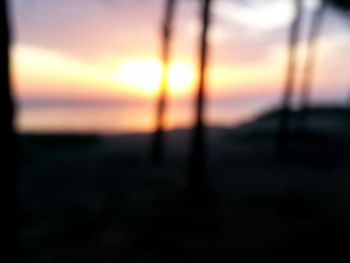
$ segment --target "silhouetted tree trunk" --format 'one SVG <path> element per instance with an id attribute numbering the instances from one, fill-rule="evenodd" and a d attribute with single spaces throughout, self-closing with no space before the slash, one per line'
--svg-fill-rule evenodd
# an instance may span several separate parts
<path id="1" fill-rule="evenodd" d="M 9 23 L 8 18 L 7 5 L 6 0 L 0 0 L 0 53 L 0 72 L 1 76 L 0 97 L 0 117 L 1 129 L 0 140 L 2 141 L 1 146 L 1 184 L 2 188 L 1 191 L 3 203 L 1 209 L 3 230 L 1 234 L 1 237 L 10 250 L 15 248 L 15 251 L 12 251 L 9 259 L 6 259 L 6 261 L 16 262 L 20 259 L 22 254 L 20 250 L 18 235 L 19 227 L 19 205 L 17 189 L 16 161 L 17 155 L 15 134 L 13 125 L 14 115 L 14 105 L 12 99 L 10 85 L 10 75 L 9 71 L 10 65 L 9 51 L 10 43 Z"/>
<path id="2" fill-rule="evenodd" d="M 307 120 L 310 102 L 310 98 L 312 85 L 312 79 L 313 81 L 315 63 L 317 55 L 317 40 L 320 33 L 322 21 L 323 21 L 324 15 L 327 5 L 327 1 L 322 1 L 319 7 L 315 12 L 312 18 L 310 32 L 308 38 L 308 43 L 307 52 L 304 71 L 303 76 L 301 90 L 301 108 L 299 121 L 299 125 L 300 131 L 305 131 L 307 127 Z"/>
<path id="3" fill-rule="evenodd" d="M 188 182 L 188 193 L 196 198 L 208 194 L 209 190 L 207 176 L 205 172 L 205 160 L 204 117 L 205 95 L 207 71 L 208 49 L 208 34 L 210 23 L 210 12 L 212 0 L 202 0 L 202 28 L 200 44 L 199 63 L 200 70 L 199 75 L 198 91 L 196 99 L 196 118 L 193 132 L 191 156 L 190 157 L 190 168 Z"/>
<path id="4" fill-rule="evenodd" d="M 347 126 L 350 127 L 350 89 L 349 89 L 346 100 L 344 110 L 345 108 L 345 119 L 344 117 Z M 350 137 L 350 132 L 349 135 Z"/>
<path id="5" fill-rule="evenodd" d="M 297 55 L 297 46 L 299 37 L 301 20 L 302 16 L 302 0 L 295 0 L 295 10 L 296 14 L 291 26 L 290 32 L 289 47 L 288 63 L 287 67 L 285 84 L 284 88 L 281 108 L 280 110 L 279 123 L 277 135 L 277 142 L 278 152 L 281 153 L 285 152 L 288 143 L 289 137 L 289 123 L 291 108 L 291 102 L 295 84 L 296 65 Z"/>
<path id="6" fill-rule="evenodd" d="M 1 37 L 0 41 L 1 49 L 1 83 L 0 98 L 1 112 L 0 110 L 1 118 L 1 132 L 4 138 L 12 140 L 14 132 L 13 129 L 13 124 L 14 108 L 12 99 L 10 86 L 9 61 L 9 50 L 10 42 L 8 22 L 7 15 L 7 8 L 5 0 L 1 0 L 0 15 L 1 22 L 0 25 Z"/>
<path id="7" fill-rule="evenodd" d="M 156 129 L 154 136 L 152 150 L 152 159 L 154 163 L 159 163 L 163 160 L 164 156 L 164 120 L 166 107 L 168 86 L 169 84 L 168 77 L 169 65 L 170 51 L 170 47 L 172 35 L 172 31 L 174 12 L 175 4 L 175 0 L 166 0 L 165 9 L 165 14 L 163 23 L 162 34 L 162 58 L 163 68 L 161 82 L 161 87 L 157 107 L 157 113 L 156 120 L 157 124 Z"/>

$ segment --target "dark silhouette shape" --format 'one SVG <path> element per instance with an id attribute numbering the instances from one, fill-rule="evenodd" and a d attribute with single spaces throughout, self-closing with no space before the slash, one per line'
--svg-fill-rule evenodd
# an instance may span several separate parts
<path id="1" fill-rule="evenodd" d="M 161 88 L 158 100 L 157 109 L 157 115 L 156 119 L 157 123 L 156 132 L 155 130 L 152 148 L 152 158 L 153 162 L 158 164 L 163 160 L 164 156 L 164 118 L 166 107 L 167 102 L 168 80 L 169 61 L 170 55 L 170 47 L 172 35 L 173 19 L 174 16 L 175 0 L 166 0 L 165 9 L 165 13 L 162 31 L 162 57 L 163 67 L 161 83 Z"/>
<path id="2" fill-rule="evenodd" d="M 313 78 L 315 65 L 317 54 L 317 39 L 320 33 L 322 23 L 324 16 L 325 10 L 328 5 L 328 1 L 323 1 L 313 15 L 311 23 L 311 26 L 308 38 L 307 48 L 307 52 L 302 82 L 301 91 L 301 109 L 299 117 L 299 128 L 301 132 L 305 132 L 307 128 L 307 120 L 310 102 L 310 98 Z"/>
<path id="3" fill-rule="evenodd" d="M 350 89 L 349 89 L 346 95 L 346 97 L 344 105 L 344 116 L 345 126 L 350 127 Z"/>
<path id="4" fill-rule="evenodd" d="M 292 23 L 290 31 L 289 48 L 288 63 L 287 67 L 285 84 L 283 94 L 282 102 L 279 119 L 279 124 L 277 134 L 277 142 L 278 152 L 281 153 L 285 152 L 288 143 L 289 137 L 289 123 L 291 107 L 291 101 L 294 89 L 295 83 L 296 64 L 297 56 L 297 45 L 299 37 L 300 28 L 302 16 L 302 0 L 295 0 L 295 17 Z"/>
<path id="5" fill-rule="evenodd" d="M 1 132 L 5 139 L 6 138 L 5 142 L 11 142 L 14 136 L 13 124 L 14 114 L 14 105 L 12 99 L 10 85 L 9 62 L 10 64 L 9 54 L 10 36 L 9 32 L 9 28 L 7 16 L 7 8 L 6 1 L 2 0 L 1 2 L 0 13 L 1 11 L 0 17 L 1 21 L 0 25 L 1 35 L 1 43 L 0 41 L 1 49 L 1 86 L 0 95 L 1 103 L 0 101 L 1 109 L 0 113 L 1 115 Z"/>
<path id="6" fill-rule="evenodd" d="M 350 18 L 350 1 L 348 0 L 323 0 L 329 2 L 330 6 L 331 6 L 340 12 L 348 18 Z M 349 91 L 347 101 L 347 107 L 350 111 L 350 89 Z M 345 120 L 348 121 L 348 118 Z M 349 115 L 348 116 L 349 118 Z"/>
<path id="7" fill-rule="evenodd" d="M 332 7 L 339 11 L 348 12 L 350 11 L 350 1 L 348 0 L 323 0 L 324 2 L 328 2 Z M 349 16 L 349 13 L 348 14 Z"/>
<path id="8" fill-rule="evenodd" d="M 193 131 L 192 146 L 190 157 L 190 167 L 187 190 L 190 198 L 200 199 L 203 200 L 203 197 L 207 197 L 209 192 L 208 179 L 205 173 L 205 146 L 204 131 L 205 133 L 204 120 L 205 96 L 208 55 L 208 33 L 210 25 L 210 12 L 212 0 L 202 0 L 202 28 L 200 44 L 199 63 L 200 70 L 199 75 L 198 91 L 196 98 L 196 118 Z"/>
<path id="9" fill-rule="evenodd" d="M 350 89 L 349 89 L 347 94 L 346 99 L 344 106 L 344 113 L 345 127 L 346 125 L 349 129 L 350 127 Z"/>
<path id="10" fill-rule="evenodd" d="M 14 128 L 14 105 L 11 92 L 10 83 L 10 74 L 9 70 L 10 66 L 10 58 L 9 53 L 10 39 L 9 25 L 7 7 L 7 1 L 1 0 L 0 3 L 0 57 L 0 68 L 1 80 L 0 93 L 0 103 L 1 107 L 0 114 L 1 132 L 0 137 L 2 141 L 1 146 L 2 155 L 1 168 L 2 187 L 1 191 L 3 200 L 2 207 L 3 220 L 2 224 L 5 231 L 2 232 L 2 239 L 12 252 L 6 256 L 6 253 L 1 255 L 8 260 L 9 257 L 12 262 L 20 262 L 23 258 L 23 252 L 20 248 L 18 234 L 21 218 L 19 206 L 19 200 L 17 190 L 18 179 L 17 174 L 17 155 L 16 138 Z"/>
<path id="11" fill-rule="evenodd" d="M 317 39 L 321 32 L 321 27 L 324 17 L 325 11 L 329 6 L 334 8 L 339 11 L 343 11 L 345 12 L 350 10 L 350 1 L 338 0 L 323 0 L 318 8 L 315 12 L 312 19 L 310 31 L 308 39 L 308 45 L 307 54 L 304 71 L 301 93 L 301 109 L 299 121 L 299 127 L 301 132 L 306 131 L 307 125 L 307 120 L 310 104 L 310 98 L 312 85 L 312 81 L 314 73 L 315 63 L 317 55 Z"/>

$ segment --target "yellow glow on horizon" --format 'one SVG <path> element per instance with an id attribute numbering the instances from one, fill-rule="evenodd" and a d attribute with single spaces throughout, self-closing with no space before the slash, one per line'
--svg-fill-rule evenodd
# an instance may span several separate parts
<path id="1" fill-rule="evenodd" d="M 36 47 L 17 45 L 12 48 L 13 68 L 13 78 L 15 86 L 18 90 L 19 94 L 52 94 L 52 96 L 61 95 L 77 95 L 82 94 L 85 96 L 93 96 L 99 93 L 112 91 L 115 85 L 108 74 L 97 65 L 92 65 L 57 52 Z"/>
<path id="2" fill-rule="evenodd" d="M 116 74 L 116 81 L 121 84 L 127 86 L 131 88 L 135 88 L 139 89 L 143 93 L 153 93 L 159 85 L 162 68 L 160 63 L 156 60 L 130 60 L 132 61 L 127 61 L 121 64 L 118 68 Z"/>
<path id="3" fill-rule="evenodd" d="M 170 93 L 174 93 L 176 94 L 189 92 L 187 91 L 192 90 L 196 80 L 196 74 L 195 70 L 193 66 L 187 63 L 181 62 L 175 62 L 170 64 L 169 71 L 169 77 Z"/>
<path id="4" fill-rule="evenodd" d="M 98 62 L 92 63 L 52 50 L 29 46 L 16 45 L 13 49 L 13 80 L 19 95 L 28 97 L 33 96 L 52 98 L 58 97 L 65 98 L 93 99 L 98 98 L 138 98 L 146 100 L 153 100 L 157 95 L 159 91 L 162 72 L 162 65 L 159 60 L 151 57 L 123 57 L 113 59 L 111 63 Z M 275 71 L 282 68 L 284 64 L 284 50 L 281 46 L 265 61 L 249 65 L 212 63 L 208 69 L 208 91 L 215 96 L 225 95 L 231 92 L 237 93 L 244 92 L 254 92 L 257 87 L 268 86 L 274 81 L 280 83 L 282 76 L 280 71 Z M 177 58 L 169 65 L 169 94 L 172 98 L 193 96 L 197 86 L 198 76 L 197 66 L 185 58 Z M 114 59 L 118 64 L 113 63 Z"/>
<path id="5" fill-rule="evenodd" d="M 155 59 L 137 59 L 133 60 L 130 60 L 120 64 L 116 71 L 116 81 L 121 84 L 133 89 L 135 89 L 139 92 L 145 95 L 154 95 L 159 89 L 161 80 L 163 67 L 160 61 Z M 172 62 L 169 67 L 169 74 L 168 78 L 169 86 L 169 93 L 175 95 L 183 94 L 186 93 L 192 89 L 195 79 L 195 71 L 193 66 L 188 63 L 182 62 Z"/>

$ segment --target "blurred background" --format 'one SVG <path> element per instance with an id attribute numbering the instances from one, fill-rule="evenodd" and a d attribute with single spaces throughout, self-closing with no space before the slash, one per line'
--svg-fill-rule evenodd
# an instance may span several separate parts
<path id="1" fill-rule="evenodd" d="M 12 195 L 17 237 L 15 242 L 19 262 L 186 262 L 209 260 L 223 262 L 250 260 L 310 260 L 327 259 L 335 262 L 347 254 L 350 210 L 350 2 L 346 0 L 77 0 L 46 1 L 2 0 L 1 85 L 1 137 L 4 147 L 3 170 L 9 183 L 17 189 Z"/>
<path id="2" fill-rule="evenodd" d="M 33 2 L 16 0 L 11 4 L 14 38 L 11 54 L 13 58 L 12 71 L 15 91 L 18 98 L 19 109 L 17 125 L 20 132 L 78 132 L 119 133 L 152 131 L 154 124 L 154 103 L 159 87 L 162 69 L 159 34 L 163 13 L 164 0 L 136 1 L 49 1 L 37 0 Z M 294 15 L 293 1 L 218 1 L 212 5 L 213 18 L 209 37 L 210 47 L 210 69 L 208 73 L 208 101 L 206 117 L 209 125 L 232 127 L 256 116 L 259 112 L 279 105 L 287 55 L 287 43 L 290 24 Z M 166 128 L 190 127 L 193 120 L 192 101 L 198 78 L 197 55 L 197 39 L 200 33 L 198 0 L 179 0 L 176 7 L 170 67 L 169 109 L 166 118 Z M 322 32 L 318 40 L 319 57 L 315 70 L 314 90 L 312 94 L 312 103 L 344 103 L 349 89 L 348 69 L 350 64 L 346 51 L 350 43 L 349 20 L 337 11 L 330 8 L 324 18 Z M 304 3 L 303 27 L 300 40 L 300 65 L 297 70 L 302 71 L 310 19 L 320 3 L 316 0 L 309 0 Z"/>

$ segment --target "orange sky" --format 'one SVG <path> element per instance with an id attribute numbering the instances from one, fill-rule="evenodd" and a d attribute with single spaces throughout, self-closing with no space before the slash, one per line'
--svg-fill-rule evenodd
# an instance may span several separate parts
<path id="1" fill-rule="evenodd" d="M 19 97 L 32 96 L 48 96 L 53 95 L 61 97 L 78 97 L 82 94 L 89 97 L 100 96 L 100 98 L 116 95 L 152 98 L 157 94 L 162 68 L 160 61 L 153 57 L 131 57 L 120 60 L 113 65 L 95 64 L 89 63 L 72 58 L 59 52 L 26 46 L 17 45 L 13 47 L 14 79 L 16 87 L 27 87 L 17 90 Z M 282 56 L 276 52 L 273 57 L 269 58 L 269 63 L 265 65 L 266 61 L 257 63 L 252 67 L 243 65 L 234 67 L 223 64 L 215 64 L 210 68 L 208 79 L 211 86 L 215 86 L 215 92 L 224 94 L 231 90 L 231 86 L 242 87 L 249 91 L 263 82 L 268 86 L 268 81 L 275 78 L 276 70 L 282 73 L 280 69 L 281 64 L 278 59 Z M 170 68 L 170 95 L 176 97 L 192 94 L 196 85 L 198 76 L 196 66 L 191 60 L 181 58 L 172 62 Z"/>
<path id="2" fill-rule="evenodd" d="M 159 33 L 163 0 L 147 0 L 147 6 L 136 0 L 124 1 L 112 1 L 108 4 L 102 1 L 84 0 L 69 1 L 65 0 L 55 1 L 37 0 L 30 3 L 25 0 L 13 0 L 14 44 L 12 48 L 12 65 L 13 79 L 16 93 L 21 103 L 33 100 L 40 103 L 54 101 L 73 101 L 96 100 L 101 102 L 114 100 L 123 101 L 133 100 L 154 101 L 157 91 L 162 68 L 159 61 L 160 47 Z M 213 21 L 210 33 L 210 61 L 208 75 L 208 92 L 211 101 L 217 101 L 216 105 L 230 101 L 250 107 L 257 101 L 265 108 L 279 101 L 286 68 L 288 27 L 293 15 L 290 1 L 274 1 L 268 6 L 259 4 L 248 7 L 222 0 L 217 0 L 214 5 L 213 13 Z M 319 60 L 316 69 L 314 100 L 341 100 L 346 93 L 350 81 L 347 70 L 350 65 L 348 54 L 344 52 L 350 44 L 350 35 L 343 20 L 337 17 L 334 12 L 328 11 L 319 48 Z M 170 77 L 170 94 L 173 100 L 187 100 L 192 97 L 196 85 L 197 69 L 198 38 L 200 29 L 198 16 L 199 4 L 195 1 L 180 0 L 176 15 L 174 42 L 172 48 L 172 63 Z M 318 0 L 307 0 L 306 5 L 308 15 L 316 7 Z M 300 46 L 301 52 L 299 57 L 301 63 L 305 49 L 305 33 Z M 303 22 L 308 25 L 308 18 Z"/>

